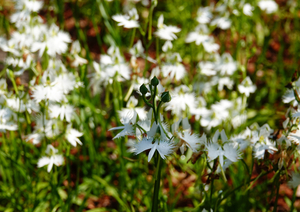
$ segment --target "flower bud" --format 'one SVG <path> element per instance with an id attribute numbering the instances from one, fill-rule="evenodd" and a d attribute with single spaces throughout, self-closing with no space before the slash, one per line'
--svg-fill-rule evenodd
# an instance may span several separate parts
<path id="1" fill-rule="evenodd" d="M 161 96 L 161 101 L 166 102 L 170 102 L 171 101 L 171 97 L 169 93 L 169 91 L 165 91 L 167 92 L 163 92 Z"/>
<path id="2" fill-rule="evenodd" d="M 151 85 L 153 86 L 157 86 L 159 83 L 159 81 L 155 75 L 151 81 Z"/>
<path id="3" fill-rule="evenodd" d="M 14 79 L 14 72 L 12 70 L 8 69 L 6 71 L 9 78 L 10 79 Z"/>
<path id="4" fill-rule="evenodd" d="M 146 88 L 145 84 L 142 84 L 139 89 L 143 96 L 144 95 L 148 92 L 147 86 Z"/>

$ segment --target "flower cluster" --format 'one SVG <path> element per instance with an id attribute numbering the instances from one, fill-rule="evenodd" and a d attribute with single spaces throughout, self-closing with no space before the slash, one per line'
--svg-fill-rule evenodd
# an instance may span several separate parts
<path id="1" fill-rule="evenodd" d="M 48 26 L 37 14 L 43 6 L 43 1 L 25 1 L 17 1 L 15 13 L 11 17 L 11 22 L 15 24 L 16 29 L 10 36 L 10 38 L 0 37 L 0 49 L 7 53 L 6 62 L 7 72 L 7 78 L 13 83 L 13 90 L 12 92 L 4 79 L 0 80 L 1 99 L 0 120 L 0 131 L 4 132 L 7 130 L 21 130 L 17 124 L 20 123 L 32 124 L 33 129 L 31 133 L 26 135 L 24 140 L 35 145 L 47 146 L 46 152 L 50 157 L 42 156 L 38 162 L 38 167 L 48 165 L 47 171 L 50 172 L 54 164 L 58 166 L 62 165 L 64 160 L 62 154 L 57 154 L 64 149 L 61 145 L 57 150 L 51 145 L 58 139 L 66 141 L 75 147 L 78 144 L 82 144 L 78 138 L 84 134 L 73 128 L 75 110 L 75 106 L 69 102 L 71 92 L 78 89 L 82 85 L 76 73 L 69 69 L 75 68 L 88 62 L 80 56 L 81 47 L 78 41 L 74 42 L 69 51 L 69 43 L 72 41 L 69 34 L 60 30 L 58 26 L 54 24 Z M 71 53 L 69 65 L 62 57 L 62 55 Z M 25 119 L 22 117 L 25 113 Z"/>

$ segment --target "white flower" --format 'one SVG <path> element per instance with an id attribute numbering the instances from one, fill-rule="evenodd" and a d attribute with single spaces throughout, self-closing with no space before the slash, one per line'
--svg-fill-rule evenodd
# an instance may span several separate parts
<path id="1" fill-rule="evenodd" d="M 6 101 L 7 105 L 15 111 L 18 112 L 23 112 L 27 110 L 29 114 L 30 113 L 33 111 L 39 111 L 39 105 L 34 102 L 34 101 L 29 98 L 29 95 L 27 95 L 21 99 L 14 96 L 12 98 L 6 99 Z M 24 102 L 24 100 L 26 101 L 28 102 Z"/>
<path id="2" fill-rule="evenodd" d="M 158 20 L 158 25 L 157 23 L 158 30 L 155 32 L 154 33 L 156 36 L 164 40 L 172 40 L 177 39 L 177 36 L 173 33 L 177 33 L 181 31 L 181 29 L 175 26 L 168 26 L 163 23 L 164 19 L 163 15 L 160 15 L 159 19 Z"/>
<path id="3" fill-rule="evenodd" d="M 33 143 L 34 145 L 39 144 L 44 137 L 44 134 L 40 133 L 33 133 L 31 134 L 26 137 L 26 141 L 28 142 L 29 141 Z"/>
<path id="4" fill-rule="evenodd" d="M 162 72 L 164 77 L 165 77 L 169 76 L 172 80 L 175 77 L 176 80 L 178 81 L 182 79 L 186 73 L 186 71 L 183 65 L 181 64 L 182 60 L 179 54 L 178 53 L 174 53 L 169 59 L 175 61 L 173 62 L 168 62 L 163 64 L 161 70 Z"/>
<path id="5" fill-rule="evenodd" d="M 61 54 L 66 52 L 68 47 L 67 43 L 70 43 L 71 41 L 70 35 L 67 33 L 63 32 L 59 30 L 59 27 L 54 24 L 52 24 L 49 29 L 46 29 L 44 33 L 43 39 L 40 41 L 34 42 L 31 48 L 31 51 L 34 52 L 39 50 L 39 56 L 40 58 L 43 54 L 46 48 L 47 48 L 47 52 L 49 56 L 54 57 L 57 55 L 55 54 L 61 55 Z"/>
<path id="6" fill-rule="evenodd" d="M 209 161 L 213 160 L 219 157 L 219 161 L 221 166 L 225 168 L 225 160 L 224 156 L 229 160 L 232 162 L 236 162 L 240 157 L 240 151 L 238 145 L 235 144 L 228 140 L 224 130 L 221 131 L 221 133 L 217 130 L 214 135 L 210 143 L 207 143 L 206 147 L 208 152 L 208 157 Z M 221 135 L 221 142 L 219 142 L 219 135 Z M 229 165 L 228 162 L 227 165 Z"/>
<path id="7" fill-rule="evenodd" d="M 218 90 L 221 91 L 224 89 L 224 85 L 225 86 L 229 89 L 231 90 L 232 89 L 234 84 L 233 80 L 228 77 L 221 77 L 223 78 L 219 78 L 218 81 Z"/>
<path id="8" fill-rule="evenodd" d="M 296 145 L 300 144 L 300 130 L 298 129 L 297 128 L 296 132 L 292 133 L 293 132 L 289 133 L 289 134 L 287 138 L 292 141 L 296 144 L 298 144 Z"/>
<path id="9" fill-rule="evenodd" d="M 295 189 L 296 188 L 300 185 L 300 173 L 296 172 L 292 172 L 291 177 L 291 179 L 288 183 L 288 184 L 290 187 Z"/>
<path id="10" fill-rule="evenodd" d="M 68 141 L 69 142 L 70 142 L 72 146 L 76 147 L 77 143 L 81 145 L 82 145 L 82 142 L 77 138 L 80 137 L 84 134 L 80 132 L 74 129 L 73 129 L 69 126 L 66 133 L 66 137 Z"/>
<path id="11" fill-rule="evenodd" d="M 133 46 L 129 51 L 132 55 L 136 57 L 143 56 L 144 56 L 144 48 L 142 44 L 141 40 L 138 40 L 136 44 L 133 45 Z"/>
<path id="12" fill-rule="evenodd" d="M 197 12 L 197 18 L 196 18 L 199 23 L 202 24 L 208 24 L 210 21 L 212 17 L 211 9 L 208 7 L 200 7 Z"/>
<path id="13" fill-rule="evenodd" d="M 248 16 L 252 16 L 253 14 L 254 7 L 252 6 L 250 5 L 252 4 L 246 3 L 243 7 L 243 13 Z"/>
<path id="14" fill-rule="evenodd" d="M 1 108 L 0 106 L 0 132 L 6 132 L 6 130 L 13 131 L 18 129 L 18 128 L 17 124 L 13 123 L 13 118 L 14 114 L 12 112 L 9 108 Z"/>
<path id="15" fill-rule="evenodd" d="M 200 73 L 207 76 L 211 76 L 216 75 L 217 72 L 215 68 L 215 64 L 211 62 L 207 61 L 200 61 L 198 65 L 200 69 Z"/>
<path id="16" fill-rule="evenodd" d="M 125 119 L 127 115 L 131 113 L 132 114 L 136 112 L 139 118 L 139 119 L 144 120 L 146 118 L 147 112 L 146 113 L 145 108 L 137 107 L 138 101 L 134 96 L 131 96 L 128 101 L 126 105 L 127 108 L 124 108 L 120 111 L 118 111 L 119 115 L 119 116 L 121 119 Z"/>
<path id="17" fill-rule="evenodd" d="M 135 147 L 134 151 L 136 155 L 146 150 L 151 149 L 148 155 L 148 163 L 151 160 L 156 150 L 157 150 L 160 155 L 163 159 L 166 159 L 165 155 L 166 156 L 170 155 L 174 150 L 174 145 L 170 142 L 163 140 L 155 140 L 154 142 L 153 138 L 149 137 L 151 138 L 144 137 L 141 141 L 136 144 Z"/>
<path id="18" fill-rule="evenodd" d="M 264 140 L 265 141 L 257 142 L 254 149 L 254 157 L 259 159 L 263 159 L 264 155 L 265 155 L 265 151 L 267 151 L 271 154 L 272 154 L 277 151 L 279 150 L 276 148 L 274 143 L 270 141 L 268 137 L 265 137 Z"/>
<path id="19" fill-rule="evenodd" d="M 61 106 L 52 104 L 52 105 L 49 106 L 50 116 L 52 118 L 58 118 L 59 115 L 60 117 L 60 119 L 63 120 L 65 118 L 67 122 L 70 122 L 71 120 L 72 115 L 74 111 L 74 110 L 73 106 L 69 105 L 63 105 Z"/>
<path id="20" fill-rule="evenodd" d="M 198 25 L 195 30 L 196 31 L 191 32 L 188 34 L 186 40 L 184 41 L 188 43 L 195 42 L 196 44 L 197 45 L 201 45 L 199 44 L 203 43 L 209 39 L 209 30 L 207 26 L 205 25 Z"/>
<path id="21" fill-rule="evenodd" d="M 139 16 L 137 12 L 136 8 L 134 8 L 128 12 L 130 14 L 126 15 L 115 15 L 111 18 L 117 22 L 119 22 L 118 25 L 119 26 L 123 26 L 125 28 L 137 28 L 139 27 L 139 23 L 138 22 Z"/>
<path id="22" fill-rule="evenodd" d="M 200 143 L 201 144 L 205 144 L 206 139 L 206 135 L 204 133 L 200 139 L 197 134 L 193 134 L 189 131 L 184 131 L 184 132 L 179 134 L 180 139 L 184 140 L 184 142 L 180 149 L 182 154 L 184 153 L 184 147 L 187 146 L 195 153 L 199 152 Z"/>
<path id="23" fill-rule="evenodd" d="M 233 162 L 236 162 L 239 158 L 239 154 L 240 154 L 237 146 L 235 146 L 231 143 L 226 143 L 226 144 L 222 146 L 217 143 L 210 143 L 206 146 L 208 153 L 208 158 L 210 161 L 215 159 L 218 157 L 219 157 L 219 161 L 221 166 L 223 167 L 225 165 L 224 160 L 225 160 L 224 156 L 229 160 Z"/>
<path id="24" fill-rule="evenodd" d="M 253 84 L 249 76 L 247 76 L 242 82 L 242 83 L 238 85 L 238 88 L 239 92 L 245 94 L 248 98 L 250 94 L 250 93 L 254 93 L 256 89 L 256 85 L 253 85 Z"/>
<path id="25" fill-rule="evenodd" d="M 204 50 L 209 53 L 215 52 L 218 51 L 219 47 L 220 48 L 219 44 L 218 44 L 214 42 L 214 39 L 211 35 L 208 40 L 206 40 L 203 44 Z"/>
<path id="26" fill-rule="evenodd" d="M 258 2 L 258 6 L 259 6 L 261 10 L 265 10 L 267 14 L 270 14 L 278 10 L 278 6 L 276 2 L 272 0 L 261 0 Z"/>
<path id="27" fill-rule="evenodd" d="M 114 139 L 126 136 L 127 135 L 134 135 L 134 132 L 133 125 L 131 124 L 135 123 L 136 116 L 136 112 L 135 111 L 131 111 L 131 113 L 128 113 L 127 116 L 126 116 L 121 119 L 121 122 L 123 125 L 124 126 L 114 127 L 108 130 L 110 131 L 113 130 L 117 130 L 122 129 L 122 131 L 116 135 L 113 139 Z"/>
<path id="28" fill-rule="evenodd" d="M 71 64 L 73 67 L 77 67 L 83 65 L 83 64 L 87 64 L 88 62 L 89 61 L 81 57 L 77 54 L 75 54 L 74 57 L 74 59 Z"/>
<path id="29" fill-rule="evenodd" d="M 231 25 L 231 20 L 229 18 L 225 17 L 216 17 L 213 21 L 212 19 L 211 25 L 218 25 L 216 26 L 224 30 L 229 29 Z"/>
<path id="30" fill-rule="evenodd" d="M 62 155 L 56 154 L 59 151 L 56 149 L 51 145 L 47 145 L 46 154 L 48 154 L 52 156 L 48 157 L 45 156 L 39 159 L 38 164 L 37 163 L 38 168 L 42 167 L 48 164 L 47 171 L 50 172 L 54 163 L 57 167 L 58 166 L 62 165 L 64 160 Z"/>
<path id="31" fill-rule="evenodd" d="M 196 102 L 195 98 L 195 94 L 190 92 L 190 90 L 187 86 L 183 85 L 176 87 L 174 91 L 171 94 L 172 98 L 170 102 L 166 103 L 165 104 L 166 107 L 165 110 L 169 110 L 173 113 L 171 114 L 175 114 L 179 117 L 182 117 L 182 113 L 186 112 L 187 108 L 195 108 Z"/>
<path id="32" fill-rule="evenodd" d="M 172 49 L 173 47 L 173 45 L 171 41 L 167 40 L 163 46 L 162 45 L 162 49 L 164 52 L 168 52 L 167 51 Z"/>
<path id="33" fill-rule="evenodd" d="M 38 103 L 43 100 L 48 100 L 52 101 L 61 102 L 64 98 L 65 97 L 61 88 L 56 85 L 45 85 L 47 86 L 39 85 L 35 85 L 37 86 L 33 87 L 33 92 L 32 96 L 34 100 Z"/>
<path id="34" fill-rule="evenodd" d="M 233 60 L 232 56 L 228 53 L 223 53 L 223 56 L 222 54 L 221 59 L 219 65 L 218 64 L 217 68 L 220 72 L 221 75 L 226 75 L 224 74 L 232 75 L 237 69 L 237 63 Z"/>

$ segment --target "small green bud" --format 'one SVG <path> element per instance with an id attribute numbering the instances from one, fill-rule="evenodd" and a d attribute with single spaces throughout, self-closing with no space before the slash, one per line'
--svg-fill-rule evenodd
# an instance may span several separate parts
<path id="1" fill-rule="evenodd" d="M 139 89 L 143 96 L 144 95 L 148 92 L 147 86 L 146 88 L 145 84 L 142 84 Z"/>
<path id="2" fill-rule="evenodd" d="M 155 75 L 151 81 L 151 85 L 153 86 L 157 86 L 159 83 L 159 81 Z"/>
<path id="3" fill-rule="evenodd" d="M 10 79 L 14 79 L 14 72 L 12 70 L 8 69 L 6 71 L 8 76 Z"/>
<path id="4" fill-rule="evenodd" d="M 157 0 L 153 0 L 152 2 L 151 0 L 151 4 L 155 7 L 157 6 L 158 1 Z"/>
<path id="5" fill-rule="evenodd" d="M 161 101 L 166 102 L 170 102 L 171 101 L 171 97 L 169 93 L 169 91 L 165 91 L 167 92 L 163 92 L 161 96 Z"/>

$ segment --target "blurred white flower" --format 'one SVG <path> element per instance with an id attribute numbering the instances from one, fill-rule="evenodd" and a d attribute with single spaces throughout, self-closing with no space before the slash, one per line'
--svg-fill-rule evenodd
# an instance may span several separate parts
<path id="1" fill-rule="evenodd" d="M 200 7 L 197 12 L 197 16 L 196 20 L 201 24 L 208 24 L 210 21 L 212 17 L 211 8 L 209 7 Z"/>
<path id="2" fill-rule="evenodd" d="M 196 27 L 195 31 L 191 32 L 188 34 L 186 40 L 184 41 L 188 43 L 195 42 L 196 45 L 199 45 L 203 43 L 209 39 L 209 30 L 207 26 L 205 25 L 201 25 L 201 24 Z"/>
<path id="3" fill-rule="evenodd" d="M 162 49 L 164 52 L 168 52 L 167 51 L 172 49 L 173 47 L 173 45 L 171 41 L 167 40 L 163 46 L 162 45 Z"/>
<path id="4" fill-rule="evenodd" d="M 10 109 L 8 108 L 2 108 L 0 105 L 0 132 L 6 132 L 6 130 L 13 131 L 18 129 L 18 125 L 13 122 L 14 120 L 14 115 Z"/>
<path id="5" fill-rule="evenodd" d="M 83 65 L 83 64 L 87 64 L 88 62 L 89 61 L 81 57 L 77 54 L 75 54 L 74 57 L 74 59 L 71 64 L 73 67 L 77 67 Z"/>
<path id="6" fill-rule="evenodd" d="M 58 118 L 59 115 L 60 117 L 60 119 L 63 120 L 65 118 L 67 122 L 70 122 L 73 114 L 74 110 L 73 106 L 69 105 L 70 104 L 65 104 L 60 106 L 55 104 L 51 104 L 49 107 L 50 117 L 53 118 Z"/>
<path id="7" fill-rule="evenodd" d="M 220 77 L 222 78 L 218 78 L 218 91 L 222 91 L 224 89 L 224 85 L 225 86 L 229 89 L 231 90 L 233 87 L 234 83 L 232 79 L 228 77 Z"/>
<path id="8" fill-rule="evenodd" d="M 84 134 L 80 132 L 75 129 L 71 128 L 71 126 L 69 125 L 66 132 L 66 138 L 71 145 L 75 147 L 76 147 L 77 143 L 81 145 L 82 145 L 82 143 L 79 139 L 78 137 L 80 137 Z"/>
<path id="9" fill-rule="evenodd" d="M 131 96 L 128 101 L 126 105 L 127 108 L 122 108 L 122 110 L 118 111 L 120 119 L 122 119 L 126 118 L 127 114 L 134 113 L 136 113 L 138 116 L 140 120 L 142 120 L 146 119 L 147 112 L 146 112 L 145 108 L 137 107 L 138 101 L 134 96 Z"/>
<path id="10" fill-rule="evenodd" d="M 288 184 L 291 188 L 296 189 L 300 184 L 300 173 L 298 172 L 292 172 L 291 176 L 291 180 L 287 182 L 289 183 Z"/>
<path id="11" fill-rule="evenodd" d="M 278 6 L 276 2 L 272 0 L 260 0 L 258 3 L 258 7 L 259 5 L 260 9 L 266 11 L 267 14 L 269 14 L 273 13 L 278 10 Z"/>
<path id="12" fill-rule="evenodd" d="M 31 133 L 33 134 L 28 134 L 30 135 L 26 136 L 26 141 L 29 142 L 29 141 L 33 143 L 34 145 L 39 144 L 44 137 L 45 137 L 44 134 L 45 133 Z"/>
<path id="13" fill-rule="evenodd" d="M 215 25 L 220 28 L 224 30 L 229 29 L 231 25 L 231 20 L 229 18 L 225 17 L 218 17 L 220 16 L 217 17 L 211 21 L 211 25 L 213 26 Z"/>
<path id="14" fill-rule="evenodd" d="M 168 26 L 163 23 L 164 22 L 164 18 L 161 14 L 158 20 L 157 28 L 158 28 L 156 32 L 154 32 L 155 35 L 160 38 L 164 40 L 172 40 L 177 39 L 177 36 L 173 33 L 177 33 L 181 31 L 181 29 L 175 26 Z"/>
<path id="15" fill-rule="evenodd" d="M 39 105 L 35 102 L 29 98 L 28 93 L 26 96 L 21 99 L 17 97 L 14 96 L 11 98 L 6 99 L 6 101 L 7 105 L 15 111 L 18 112 L 23 112 L 28 111 L 28 113 L 32 113 L 32 111 L 39 111 Z M 23 101 L 23 99 L 25 100 L 26 102 Z"/>
<path id="16" fill-rule="evenodd" d="M 126 136 L 127 135 L 134 135 L 134 132 L 133 123 L 135 123 L 136 116 L 136 112 L 135 111 L 131 111 L 133 112 L 129 113 L 121 119 L 121 122 L 123 125 L 124 126 L 114 127 L 108 130 L 110 131 L 113 130 L 118 130 L 122 129 L 122 131 L 116 135 L 113 139 L 114 139 Z"/>
<path id="17" fill-rule="evenodd" d="M 297 99 L 296 101 L 294 90 L 292 89 L 287 89 L 285 93 L 282 98 L 283 102 L 285 103 L 289 103 L 291 102 L 294 108 L 295 107 L 298 105 Z M 299 95 L 300 93 L 300 77 L 298 80 L 294 82 L 294 84 L 295 88 Z"/>
<path id="18" fill-rule="evenodd" d="M 34 100 L 38 103 L 43 100 L 48 100 L 52 101 L 61 102 L 64 98 L 65 97 L 60 87 L 56 85 L 47 85 L 45 86 L 41 85 L 37 85 L 33 87 L 33 92 L 32 96 Z"/>
<path id="19" fill-rule="evenodd" d="M 243 7 L 243 13 L 248 16 L 252 16 L 253 14 L 254 7 L 252 6 L 250 5 L 252 4 L 246 3 Z"/>
<path id="20" fill-rule="evenodd" d="M 133 56 L 137 57 L 144 56 L 144 51 L 145 51 L 143 46 L 141 40 L 138 40 L 129 51 Z"/>
<path id="21" fill-rule="evenodd" d="M 34 42 L 31 48 L 31 51 L 34 52 L 39 51 L 39 57 L 42 57 L 43 53 L 47 48 L 47 54 L 52 57 L 56 57 L 56 54 L 61 55 L 61 54 L 66 52 L 68 48 L 68 43 L 72 42 L 71 41 L 70 35 L 67 33 L 59 30 L 59 27 L 54 24 L 52 24 L 49 29 L 47 29 L 43 32 L 43 36 L 41 36 L 41 40 L 39 41 Z"/>
<path id="22" fill-rule="evenodd" d="M 165 104 L 166 107 L 165 110 L 170 111 L 178 117 L 182 117 L 183 113 L 185 113 L 186 112 L 188 108 L 195 108 L 196 104 L 195 98 L 195 94 L 191 92 L 189 88 L 187 86 L 183 85 L 176 87 L 171 93 L 172 98 L 170 102 L 166 103 Z"/>
<path id="23" fill-rule="evenodd" d="M 163 74 L 164 77 L 169 77 L 170 79 L 174 79 L 174 78 L 178 81 L 182 79 L 186 73 L 186 71 L 183 65 L 181 64 L 182 60 L 179 54 L 178 53 L 174 53 L 168 60 L 167 62 L 162 64 L 161 70 Z"/>
<path id="24" fill-rule="evenodd" d="M 219 44 L 218 44 L 214 42 L 214 39 L 211 35 L 203 44 L 204 50 L 209 53 L 215 52 L 219 50 L 220 47 Z"/>
<path id="25" fill-rule="evenodd" d="M 57 166 L 59 166 L 63 164 L 64 160 L 62 155 L 56 154 L 59 151 L 56 149 L 51 145 L 47 145 L 46 154 L 50 155 L 50 157 L 47 157 L 45 156 L 39 159 L 38 162 L 37 167 L 40 168 L 44 166 L 48 165 L 47 170 L 49 172 L 50 172 L 53 166 L 53 164 Z"/>
<path id="26" fill-rule="evenodd" d="M 250 93 L 254 93 L 256 89 L 256 85 L 253 85 L 253 84 L 249 76 L 247 76 L 242 82 L 242 83 L 238 85 L 238 89 L 240 93 L 245 94 L 248 98 L 250 94 Z"/>
<path id="27" fill-rule="evenodd" d="M 136 8 L 134 8 L 128 12 L 128 15 L 113 15 L 112 18 L 114 20 L 117 22 L 118 22 L 118 26 L 123 26 L 125 28 L 137 28 L 139 27 L 139 23 L 138 22 L 139 16 L 137 12 Z"/>
<path id="28" fill-rule="evenodd" d="M 212 62 L 206 61 L 202 61 L 198 63 L 198 65 L 200 69 L 200 73 L 207 76 L 212 76 L 216 75 L 217 71 L 216 70 L 215 64 Z"/>
<path id="29" fill-rule="evenodd" d="M 221 75 L 225 75 L 226 74 L 231 75 L 236 71 L 238 67 L 237 66 L 237 62 L 234 61 L 232 57 L 229 53 L 223 53 L 220 60 L 218 66 L 217 64 L 217 69 L 219 70 Z"/>
<path id="30" fill-rule="evenodd" d="M 254 152 L 254 157 L 259 159 L 263 159 L 264 155 L 265 155 L 265 151 L 267 151 L 271 154 L 272 154 L 278 150 L 275 146 L 274 142 L 270 141 L 268 137 L 264 137 L 264 140 L 260 139 L 260 141 L 255 144 L 253 152 Z"/>
<path id="31" fill-rule="evenodd" d="M 200 145 L 202 144 L 204 145 L 206 141 L 206 136 L 204 133 L 201 138 L 196 134 L 192 134 L 190 130 L 186 130 L 181 133 L 179 133 L 179 137 L 184 141 L 181 147 L 180 148 L 181 153 L 182 153 L 183 155 L 185 146 L 187 146 L 195 153 L 199 152 Z"/>

